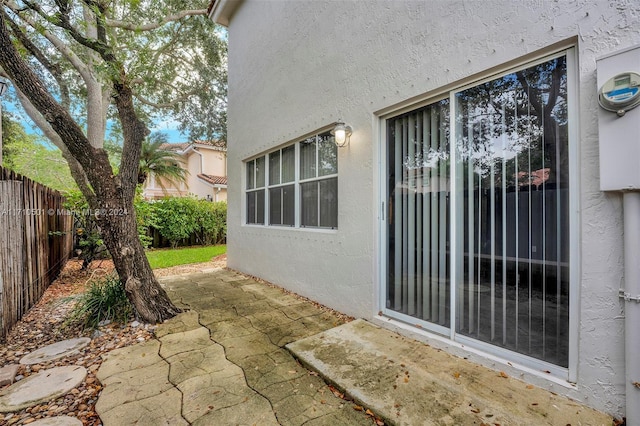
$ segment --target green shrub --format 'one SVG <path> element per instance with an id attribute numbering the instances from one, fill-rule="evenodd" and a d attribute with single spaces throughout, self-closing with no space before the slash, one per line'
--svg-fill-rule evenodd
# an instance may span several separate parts
<path id="1" fill-rule="evenodd" d="M 171 243 L 171 246 L 175 248 L 180 240 L 188 238 L 199 229 L 198 218 L 197 200 L 192 197 L 169 197 L 153 203 L 153 209 L 157 220 L 155 225 L 161 235 Z"/>
<path id="2" fill-rule="evenodd" d="M 141 243 L 145 249 L 150 247 L 153 242 L 153 238 L 149 234 L 149 229 L 155 225 L 156 221 L 156 216 L 152 204 L 145 200 L 142 195 L 142 189 L 141 185 L 138 185 L 134 199 L 134 208 L 136 216 L 138 237 Z"/>
<path id="3" fill-rule="evenodd" d="M 198 218 L 200 226 L 199 237 L 203 245 L 208 245 L 224 243 L 226 239 L 227 213 L 227 206 L 226 202 L 211 202 L 201 201 L 198 206 Z"/>
<path id="4" fill-rule="evenodd" d="M 98 281 L 92 282 L 87 291 L 79 296 L 76 304 L 69 316 L 68 320 L 68 324 L 73 325 L 79 325 L 85 328 L 97 328 L 100 322 L 106 320 L 123 324 L 127 322 L 131 317 L 133 312 L 133 308 L 127 297 L 123 286 L 120 282 L 119 278 L 115 274 Z"/>
<path id="5" fill-rule="evenodd" d="M 226 238 L 226 216 L 227 206 L 225 202 L 211 202 L 193 197 L 170 197 L 150 203 L 151 208 L 152 226 L 158 230 L 162 236 L 168 240 L 174 249 L 180 241 L 189 238 L 194 235 L 200 244 L 207 245 L 224 242 Z"/>

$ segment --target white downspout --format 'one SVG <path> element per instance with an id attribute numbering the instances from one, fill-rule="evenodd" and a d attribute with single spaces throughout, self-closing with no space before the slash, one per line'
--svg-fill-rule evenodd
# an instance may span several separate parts
<path id="1" fill-rule="evenodd" d="M 624 236 L 624 255 L 625 267 L 624 290 L 620 290 L 620 297 L 625 300 L 625 355 L 626 409 L 626 425 L 640 425 L 640 260 L 637 256 L 640 252 L 640 192 L 623 192 Z"/>
<path id="2" fill-rule="evenodd" d="M 200 169 L 198 174 L 204 174 L 203 171 L 204 161 L 203 154 L 197 150 L 195 146 L 193 148 L 193 152 L 197 153 L 200 157 Z M 196 175 L 196 181 L 197 179 L 197 173 Z"/>
<path id="3" fill-rule="evenodd" d="M 200 174 L 203 174 L 203 162 L 204 162 L 203 158 L 203 154 L 198 151 L 196 147 L 193 147 L 193 151 L 199 155 L 200 157 Z"/>

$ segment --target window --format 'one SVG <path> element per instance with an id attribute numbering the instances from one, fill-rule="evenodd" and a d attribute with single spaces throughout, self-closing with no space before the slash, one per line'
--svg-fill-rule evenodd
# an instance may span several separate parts
<path id="1" fill-rule="evenodd" d="M 269 225 L 278 225 L 295 226 L 295 144 L 269 154 Z"/>
<path id="2" fill-rule="evenodd" d="M 319 135 L 301 142 L 300 147 L 301 154 L 300 169 L 301 183 L 300 187 L 301 197 L 301 226 L 308 227 L 337 228 L 337 149 L 330 135 Z"/>
<path id="3" fill-rule="evenodd" d="M 569 240 L 569 91 L 566 54 L 451 93 L 447 98 L 387 120 L 387 197 L 390 209 L 387 224 L 387 275 L 386 297 L 388 310 L 424 321 L 428 328 L 450 335 L 461 342 L 480 341 L 563 367 L 568 367 L 569 339 Z"/>
<path id="4" fill-rule="evenodd" d="M 246 193 L 247 199 L 247 223 L 252 224 L 264 224 L 265 202 L 265 157 L 263 156 L 250 161 L 246 163 L 247 181 L 247 189 Z"/>
<path id="5" fill-rule="evenodd" d="M 330 134 L 326 132 L 311 137 L 246 162 L 246 198 L 247 212 L 246 223 L 275 226 L 326 228 L 333 229 L 337 228 L 338 202 L 337 196 L 338 180 L 337 148 Z"/>

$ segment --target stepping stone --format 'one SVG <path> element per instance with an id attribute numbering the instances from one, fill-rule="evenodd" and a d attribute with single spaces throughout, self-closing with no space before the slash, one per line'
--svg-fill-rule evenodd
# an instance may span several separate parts
<path id="1" fill-rule="evenodd" d="M 81 337 L 57 342 L 38 349 L 35 351 L 23 357 L 19 362 L 26 365 L 37 364 L 54 360 L 79 352 L 79 350 L 87 346 L 91 340 L 89 337 Z"/>
<path id="2" fill-rule="evenodd" d="M 0 368 L 0 386 L 4 386 L 13 383 L 19 368 L 19 365 L 15 364 L 10 364 Z"/>
<path id="3" fill-rule="evenodd" d="M 40 371 L 40 372 L 24 379 L 14 384 L 0 392 L 0 413 L 14 412 L 52 400 L 64 395 L 83 382 L 87 374 L 87 370 L 83 367 L 79 366 L 63 366 Z"/>
<path id="4" fill-rule="evenodd" d="M 44 418 L 31 423 L 29 424 L 32 426 L 82 426 L 83 423 L 78 419 L 70 416 L 57 416 L 55 417 Z"/>

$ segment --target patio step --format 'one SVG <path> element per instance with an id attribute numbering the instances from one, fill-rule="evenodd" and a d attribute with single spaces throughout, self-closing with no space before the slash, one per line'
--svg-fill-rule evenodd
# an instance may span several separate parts
<path id="1" fill-rule="evenodd" d="M 574 401 L 510 377 L 506 373 L 493 370 L 447 353 L 423 343 L 373 325 L 363 320 L 357 320 L 292 343 L 286 346 L 298 359 L 355 400 L 380 415 L 387 424 L 400 425 L 441 425 L 516 424 L 559 425 L 571 424 L 612 425 L 612 417 Z"/>

